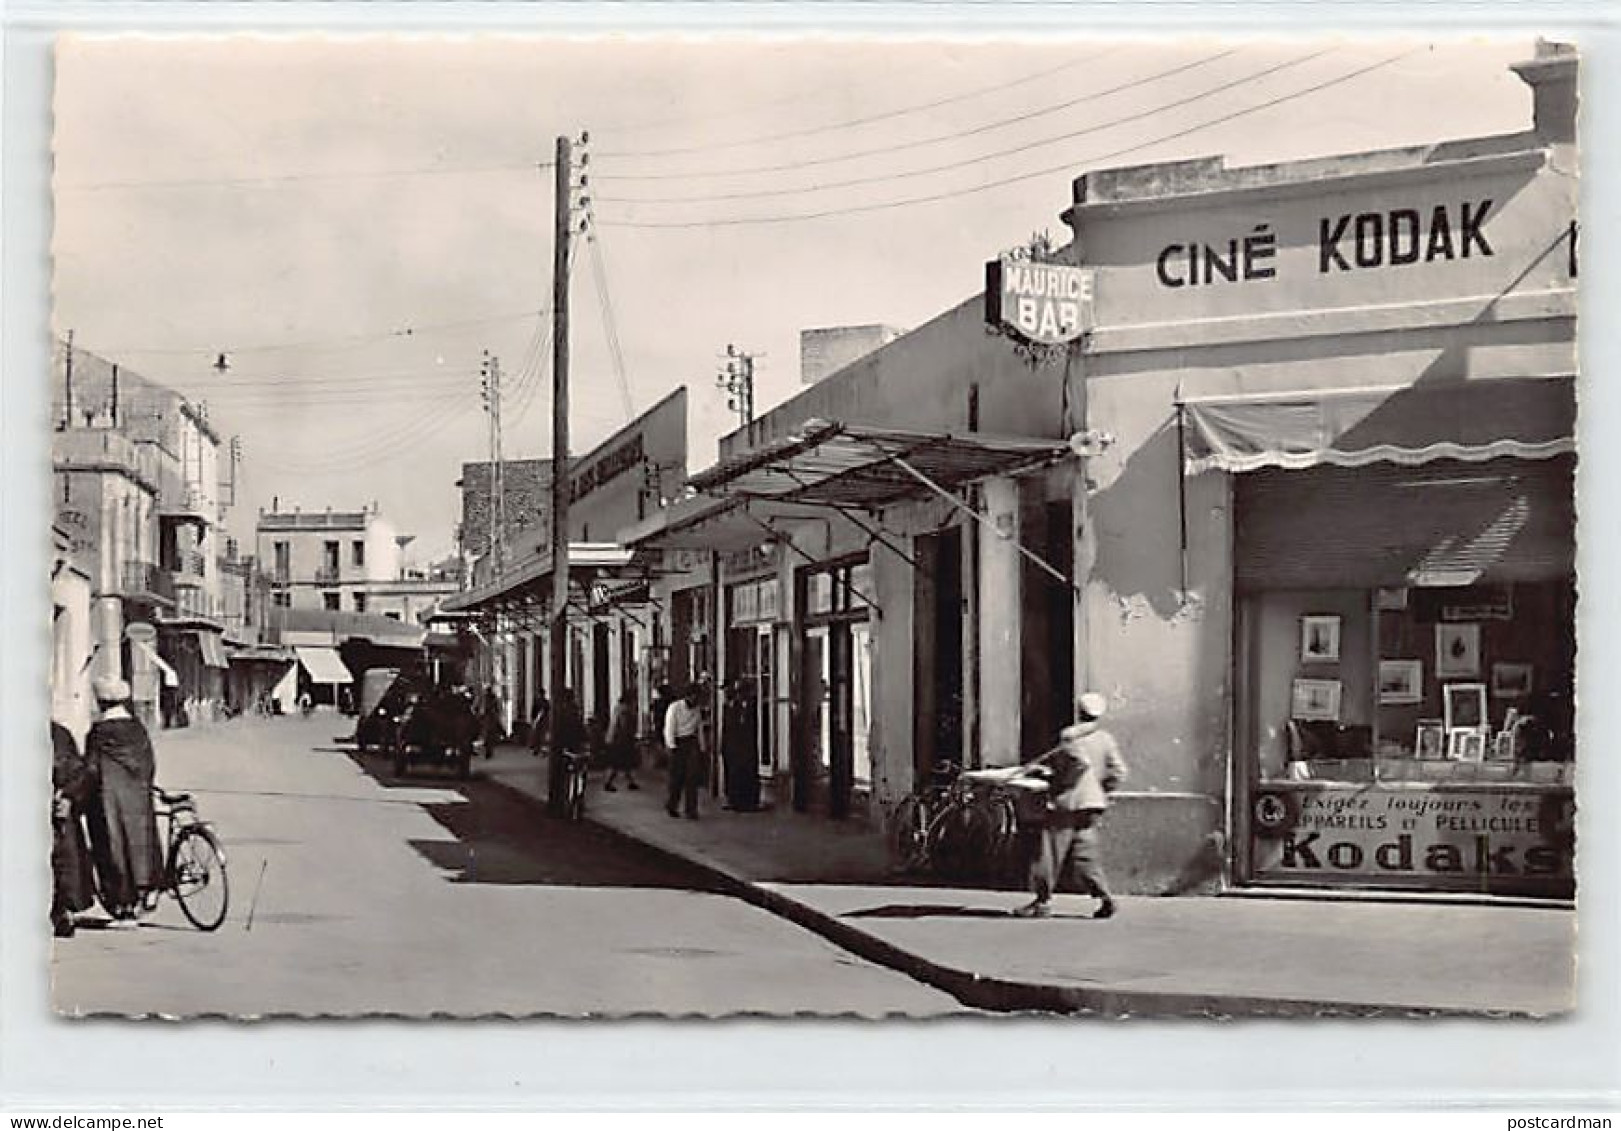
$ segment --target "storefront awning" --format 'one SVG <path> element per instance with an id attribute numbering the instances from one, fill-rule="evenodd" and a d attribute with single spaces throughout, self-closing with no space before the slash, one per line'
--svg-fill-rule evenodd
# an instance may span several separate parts
<path id="1" fill-rule="evenodd" d="M 1575 451 L 1575 389 L 1572 377 L 1482 379 L 1414 384 L 1409 386 L 1187 397 L 1179 401 L 1184 467 L 1188 475 L 1210 470 L 1247 472 L 1269 467 L 1299 470 L 1324 464 L 1351 468 L 1383 462 L 1414 466 L 1442 459 L 1479 462 L 1504 456 L 1541 460 Z"/>
<path id="2" fill-rule="evenodd" d="M 158 650 L 149 643 L 137 640 L 133 642 L 137 648 L 149 658 L 153 665 L 160 669 L 163 683 L 170 687 L 178 687 L 180 683 L 177 671 L 159 654 Z"/>
<path id="3" fill-rule="evenodd" d="M 542 581 L 549 581 L 554 563 L 550 554 L 531 556 L 521 560 L 499 578 L 451 596 L 442 602 L 438 612 L 448 614 L 474 610 L 537 588 Z M 634 552 L 617 543 L 571 543 L 569 550 L 569 571 L 590 571 L 594 574 L 622 571 L 631 565 Z"/>
<path id="4" fill-rule="evenodd" d="M 812 419 L 796 433 L 732 457 L 691 478 L 693 487 L 707 494 L 826 506 L 871 509 L 930 492 L 931 485 L 948 488 L 992 476 L 1011 474 L 1056 462 L 1072 453 L 1067 443 L 1058 440 L 915 432 Z"/>
<path id="5" fill-rule="evenodd" d="M 222 641 L 218 635 L 199 631 L 198 635 L 200 654 L 203 662 L 206 666 L 220 669 L 228 668 L 229 664 Z"/>
<path id="6" fill-rule="evenodd" d="M 739 497 L 720 498 L 700 496 L 681 501 L 656 513 L 621 535 L 627 544 L 639 550 L 699 550 L 725 552 L 751 550 L 769 540 L 795 521 L 826 521 L 826 508 L 789 504 Z"/>
<path id="7" fill-rule="evenodd" d="M 307 647 L 296 647 L 294 651 L 313 682 L 320 684 L 349 684 L 354 682 L 352 675 L 336 651 L 329 648 Z"/>

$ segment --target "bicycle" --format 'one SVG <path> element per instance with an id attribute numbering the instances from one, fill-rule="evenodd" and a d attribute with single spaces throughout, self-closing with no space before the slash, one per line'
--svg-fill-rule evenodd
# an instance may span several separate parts
<path id="1" fill-rule="evenodd" d="M 1011 871 L 1016 859 L 1019 827 L 1017 805 L 1006 789 L 1006 774 L 1001 771 L 958 772 L 954 764 L 937 767 L 932 780 L 924 789 L 901 800 L 892 815 L 891 841 L 901 872 L 931 872 L 949 877 L 999 880 Z"/>
<path id="2" fill-rule="evenodd" d="M 229 895 L 225 849 L 212 826 L 199 817 L 192 796 L 186 793 L 168 793 L 155 786 L 153 790 L 155 815 L 164 822 L 164 854 L 163 889 L 175 897 L 186 919 L 199 930 L 209 932 L 218 929 L 224 922 L 229 904 Z"/>
<path id="3" fill-rule="evenodd" d="M 578 821 L 583 818 L 588 783 L 589 753 L 565 750 L 561 752 L 562 768 L 561 775 L 563 790 L 559 812 L 566 819 Z"/>

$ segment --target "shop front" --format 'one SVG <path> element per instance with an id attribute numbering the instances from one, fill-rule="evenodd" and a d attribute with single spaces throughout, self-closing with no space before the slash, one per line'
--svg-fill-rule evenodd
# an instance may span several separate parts
<path id="1" fill-rule="evenodd" d="M 1236 751 L 1242 759 L 1240 880 L 1262 885 L 1341 885 L 1570 897 L 1573 893 L 1575 602 L 1572 380 L 1553 378 L 1532 382 L 1483 382 L 1446 391 L 1414 390 L 1184 404 L 1188 470 L 1222 469 L 1233 475 Z M 1316 445 L 1297 428 L 1303 416 L 1334 441 Z M 1319 427 L 1343 415 L 1358 404 L 1356 426 Z M 1400 435 L 1379 420 L 1381 412 L 1400 425 Z"/>
<path id="2" fill-rule="evenodd" d="M 1241 169 L 1211 159 L 1090 173 L 1076 182 L 1071 222 L 1081 262 L 1096 270 L 1094 326 L 1084 349 L 1086 425 L 1111 443 L 1087 461 L 1086 509 L 1096 550 L 1087 583 L 1085 656 L 1137 773 L 1119 809 L 1116 869 L 1139 891 L 1236 886 L 1359 888 L 1569 898 L 1574 890 L 1576 177 L 1571 138 L 1575 57 L 1552 52 L 1516 69 L 1535 90 L 1536 128 L 1519 134 Z"/>

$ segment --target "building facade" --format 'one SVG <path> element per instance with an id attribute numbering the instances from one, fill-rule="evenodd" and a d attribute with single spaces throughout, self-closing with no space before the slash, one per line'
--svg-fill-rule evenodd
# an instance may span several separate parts
<path id="1" fill-rule="evenodd" d="M 221 581 L 216 557 L 222 548 L 227 485 L 221 482 L 220 437 L 201 410 L 178 393 L 92 353 L 63 343 L 57 351 L 52 389 L 57 428 L 53 440 L 57 524 L 65 530 L 94 581 L 94 675 L 118 675 L 131 681 L 139 713 L 149 722 L 170 725 L 212 718 L 223 704 L 225 659 L 221 638 Z"/>
<path id="2" fill-rule="evenodd" d="M 1128 890 L 1167 893 L 1242 884 L 1317 884 L 1565 895 L 1570 894 L 1574 562 L 1575 58 L 1550 47 L 1517 70 L 1533 90 L 1536 128 L 1524 134 L 1252 168 L 1201 160 L 1090 173 L 1076 182 L 1063 261 L 1091 273 L 1088 333 L 1070 347 L 1037 351 L 988 333 L 979 297 L 845 367 L 722 441 L 720 463 L 692 478 L 701 493 L 627 532 L 630 546 L 707 564 L 662 584 L 688 591 L 716 672 L 754 683 L 760 769 L 798 809 L 875 820 L 938 765 L 1005 766 L 1046 749 L 1086 688 L 1101 691 L 1135 772 L 1112 821 L 1109 868 Z"/>
<path id="3" fill-rule="evenodd" d="M 419 569 L 406 565 L 406 549 L 414 536 L 397 534 L 375 504 L 358 511 L 261 511 L 256 528 L 256 557 L 270 582 L 272 608 L 372 614 L 414 625 L 423 624 L 442 600 L 460 587 L 455 572 L 441 568 Z"/>
<path id="4" fill-rule="evenodd" d="M 645 719 L 652 689 L 666 678 L 674 604 L 656 586 L 649 562 L 636 560 L 614 537 L 678 496 L 685 484 L 687 392 L 683 387 L 672 393 L 586 453 L 572 460 L 569 519 L 571 568 L 567 676 L 586 718 L 605 726 L 617 701 L 628 693 Z M 486 551 L 473 565 L 470 588 L 445 604 L 480 641 L 477 677 L 500 694 L 509 730 L 532 719 L 540 691 L 555 699 L 549 678 L 552 547 L 549 496 L 541 514 L 507 535 L 504 555 Z M 482 465 L 463 465 L 464 501 L 485 499 L 468 486 L 489 479 L 467 474 Z M 463 515 L 463 529 L 470 529 L 484 510 Z"/>

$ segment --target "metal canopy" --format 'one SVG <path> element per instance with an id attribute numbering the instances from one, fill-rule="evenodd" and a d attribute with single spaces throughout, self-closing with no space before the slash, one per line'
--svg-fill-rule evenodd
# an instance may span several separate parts
<path id="1" fill-rule="evenodd" d="M 553 562 L 550 555 L 536 556 L 519 562 L 516 568 L 499 578 L 446 599 L 441 605 L 441 612 L 451 613 L 508 606 L 526 606 L 549 600 Z M 571 543 L 569 551 L 570 579 L 577 580 L 575 573 L 596 575 L 621 575 L 632 564 L 633 552 L 620 545 L 611 543 Z"/>
<path id="2" fill-rule="evenodd" d="M 992 476 L 1012 474 L 1057 462 L 1072 453 L 1067 443 L 1058 440 L 915 432 L 811 419 L 797 433 L 725 460 L 691 478 L 691 486 L 713 495 L 872 510 L 919 494 L 922 479 L 948 488 Z"/>
<path id="3" fill-rule="evenodd" d="M 735 496 L 719 498 L 705 496 L 686 500 L 659 513 L 661 520 L 645 522 L 623 536 L 640 550 L 678 550 L 685 549 L 724 552 L 751 550 L 772 538 L 774 533 L 786 538 L 787 529 L 778 530 L 778 524 L 789 525 L 796 522 L 827 521 L 826 507 L 807 504 L 792 504 Z"/>

